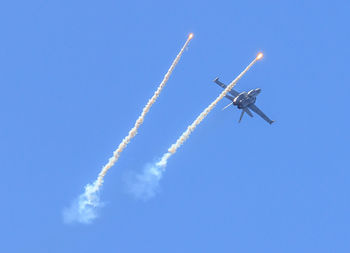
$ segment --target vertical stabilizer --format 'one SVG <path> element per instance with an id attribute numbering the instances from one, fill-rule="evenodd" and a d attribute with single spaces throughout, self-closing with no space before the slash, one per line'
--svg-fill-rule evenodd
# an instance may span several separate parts
<path id="1" fill-rule="evenodd" d="M 242 119 L 245 112 L 243 109 L 240 117 L 239 122 L 240 123 Z"/>

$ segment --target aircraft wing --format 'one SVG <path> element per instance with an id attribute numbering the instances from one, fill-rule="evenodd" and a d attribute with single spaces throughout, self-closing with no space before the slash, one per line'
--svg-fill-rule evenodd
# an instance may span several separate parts
<path id="1" fill-rule="evenodd" d="M 274 121 L 268 118 L 255 104 L 251 105 L 250 104 L 249 109 L 250 109 L 256 113 L 260 116 L 266 121 L 270 124 L 272 124 Z"/>
<path id="2" fill-rule="evenodd" d="M 233 102 L 234 98 L 232 96 L 228 95 L 224 96 Z"/>
<path id="3" fill-rule="evenodd" d="M 226 85 L 218 80 L 220 79 L 218 78 L 217 77 L 214 81 L 214 82 L 224 89 L 226 89 L 227 85 Z M 239 93 L 233 89 L 231 89 L 229 93 L 235 97 L 239 95 Z"/>

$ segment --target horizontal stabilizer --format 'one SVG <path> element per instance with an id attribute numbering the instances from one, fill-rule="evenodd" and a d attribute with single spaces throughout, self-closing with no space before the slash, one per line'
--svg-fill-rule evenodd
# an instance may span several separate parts
<path id="1" fill-rule="evenodd" d="M 263 113 L 257 106 L 253 104 L 254 105 L 250 105 L 249 107 L 250 109 L 261 117 L 270 124 L 271 124 L 275 121 L 272 120 Z"/>
<path id="2" fill-rule="evenodd" d="M 249 109 L 247 108 L 242 109 L 251 117 L 253 117 L 253 115 Z"/>

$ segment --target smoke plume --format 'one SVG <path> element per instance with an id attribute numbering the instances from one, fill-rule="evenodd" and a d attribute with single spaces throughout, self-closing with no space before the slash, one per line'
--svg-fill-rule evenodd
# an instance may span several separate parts
<path id="1" fill-rule="evenodd" d="M 97 217 L 97 210 L 101 205 L 99 197 L 99 192 L 103 184 L 105 175 L 108 171 L 118 160 L 122 152 L 126 147 L 131 140 L 135 137 L 139 128 L 142 124 L 146 115 L 149 111 L 151 107 L 159 96 L 162 90 L 166 84 L 175 67 L 179 61 L 184 51 L 193 37 L 193 34 L 190 34 L 188 38 L 173 62 L 154 94 L 143 109 L 141 114 L 136 121 L 133 127 L 119 145 L 117 149 L 113 152 L 113 156 L 111 157 L 106 165 L 104 165 L 96 180 L 91 184 L 86 185 L 84 193 L 80 195 L 76 201 L 74 201 L 71 207 L 64 210 L 64 218 L 65 222 L 73 222 L 75 221 L 83 223 L 89 223 Z"/>

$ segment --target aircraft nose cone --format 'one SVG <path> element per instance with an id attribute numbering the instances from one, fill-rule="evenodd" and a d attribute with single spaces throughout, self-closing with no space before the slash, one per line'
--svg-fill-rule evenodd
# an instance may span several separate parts
<path id="1" fill-rule="evenodd" d="M 260 93 L 261 92 L 261 88 L 256 88 L 255 91 Z"/>

